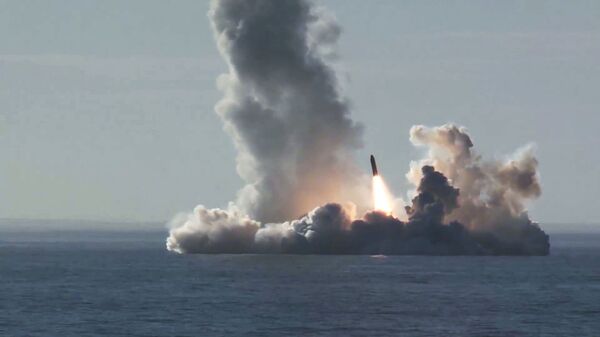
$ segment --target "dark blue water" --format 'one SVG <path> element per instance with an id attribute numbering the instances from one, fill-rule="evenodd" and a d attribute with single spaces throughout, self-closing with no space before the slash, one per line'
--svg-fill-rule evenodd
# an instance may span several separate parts
<path id="1" fill-rule="evenodd" d="M 165 251 L 162 233 L 61 233 L 40 236 L 32 234 L 0 236 L 0 336 L 355 336 L 600 336 L 600 235 L 554 235 L 552 255 L 547 257 L 389 257 L 343 256 L 176 255 Z"/>

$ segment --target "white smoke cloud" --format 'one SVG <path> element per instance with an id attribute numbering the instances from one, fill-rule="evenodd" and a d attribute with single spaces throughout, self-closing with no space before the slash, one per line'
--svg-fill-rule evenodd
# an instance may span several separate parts
<path id="1" fill-rule="evenodd" d="M 261 227 L 259 222 L 253 220 L 239 212 L 233 204 L 228 210 L 214 209 L 208 209 L 200 205 L 195 208 L 193 212 L 187 215 L 181 215 L 172 220 L 170 224 L 170 235 L 167 240 L 167 249 L 173 251 L 181 253 L 239 253 L 249 251 L 252 247 L 252 243 L 257 232 Z"/>
<path id="2" fill-rule="evenodd" d="M 229 73 L 221 76 L 218 83 L 225 96 L 215 107 L 238 150 L 238 173 L 248 184 L 240 191 L 236 204 L 246 213 L 255 219 L 265 222 L 282 221 L 300 216 L 308 210 L 327 202 L 346 202 L 354 193 L 362 176 L 354 164 L 353 153 L 362 144 L 362 127 L 350 119 L 347 100 L 340 95 L 335 71 L 326 61 L 324 54 L 331 55 L 340 32 L 339 26 L 321 9 L 317 9 L 306 1 L 281 1 L 259 0 L 250 1 L 222 0 L 213 2 L 210 15 L 219 49 L 229 66 Z"/>
<path id="3" fill-rule="evenodd" d="M 280 223 L 271 223 L 263 225 L 242 214 L 232 204 L 228 210 L 214 209 L 208 209 L 203 206 L 197 206 L 191 214 L 177 217 L 172 221 L 170 235 L 167 240 L 167 249 L 180 253 L 322 253 L 331 249 L 332 253 L 336 252 L 335 247 L 328 246 L 330 242 L 335 240 L 350 229 L 350 225 L 354 216 L 352 207 L 346 208 L 338 204 L 331 203 L 314 209 L 306 215 L 299 219 Z"/>

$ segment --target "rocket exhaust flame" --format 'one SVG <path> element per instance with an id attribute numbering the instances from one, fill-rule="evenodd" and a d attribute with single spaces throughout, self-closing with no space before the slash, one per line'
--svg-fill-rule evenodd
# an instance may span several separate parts
<path id="1" fill-rule="evenodd" d="M 392 204 L 391 200 L 393 199 L 383 180 L 383 178 L 379 175 L 375 159 L 373 155 L 371 155 L 370 160 L 373 176 L 372 180 L 373 202 L 375 210 L 383 212 L 389 215 L 392 211 Z"/>
<path id="2" fill-rule="evenodd" d="M 385 213 L 389 215 L 392 211 L 392 201 L 391 195 L 385 184 L 385 183 L 380 175 L 375 175 L 372 179 L 373 196 L 374 208 L 376 211 L 380 211 Z"/>

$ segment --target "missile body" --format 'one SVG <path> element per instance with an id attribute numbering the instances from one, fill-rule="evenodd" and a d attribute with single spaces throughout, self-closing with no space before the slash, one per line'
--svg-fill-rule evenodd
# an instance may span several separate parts
<path id="1" fill-rule="evenodd" d="M 378 171 L 375 159 L 373 155 L 371 155 L 370 158 L 371 165 L 372 171 L 373 176 L 377 176 L 378 175 Z"/>

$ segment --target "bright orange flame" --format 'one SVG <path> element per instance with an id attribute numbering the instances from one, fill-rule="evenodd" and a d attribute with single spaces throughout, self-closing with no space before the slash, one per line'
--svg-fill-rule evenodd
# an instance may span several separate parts
<path id="1" fill-rule="evenodd" d="M 377 175 L 373 177 L 372 184 L 374 207 L 375 210 L 383 212 L 387 214 L 391 214 L 392 210 L 392 199 L 391 195 L 384 182 L 381 176 Z"/>

